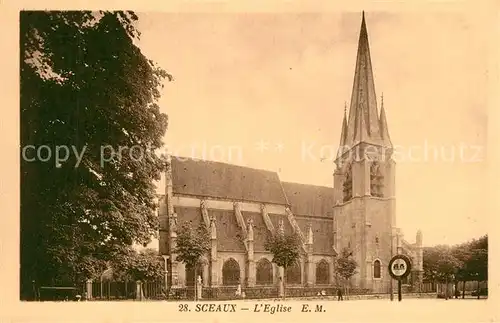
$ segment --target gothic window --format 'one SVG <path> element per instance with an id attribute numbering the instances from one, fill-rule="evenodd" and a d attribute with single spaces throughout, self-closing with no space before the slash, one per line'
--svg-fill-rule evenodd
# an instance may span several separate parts
<path id="1" fill-rule="evenodd" d="M 373 277 L 376 278 L 381 278 L 381 264 L 380 260 L 375 260 L 373 264 Z"/>
<path id="2" fill-rule="evenodd" d="M 349 201 L 352 197 L 352 169 L 351 164 L 349 164 L 346 171 L 345 178 L 343 185 L 343 201 L 345 202 Z"/>
<path id="3" fill-rule="evenodd" d="M 186 286 L 194 286 L 195 279 L 199 276 L 203 277 L 202 271 L 202 265 L 198 265 L 196 277 L 194 273 L 194 268 L 186 268 L 185 272 L 186 282 Z"/>
<path id="4" fill-rule="evenodd" d="M 320 285 L 321 284 L 328 284 L 329 282 L 329 271 L 330 267 L 328 262 L 324 260 L 321 260 L 316 266 L 316 284 Z"/>
<path id="5" fill-rule="evenodd" d="M 379 238 L 377 237 L 375 237 L 375 243 L 378 244 L 379 244 Z"/>
<path id="6" fill-rule="evenodd" d="M 384 179 L 383 175 L 381 171 L 381 167 L 379 163 L 375 161 L 371 164 L 370 171 L 370 193 L 372 196 L 379 197 L 383 197 L 384 185 Z"/>
<path id="7" fill-rule="evenodd" d="M 273 282 L 273 270 L 271 262 L 267 259 L 265 258 L 260 259 L 257 264 L 256 277 L 256 284 L 261 285 L 271 285 Z"/>
<path id="8" fill-rule="evenodd" d="M 222 270 L 222 277 L 223 285 L 235 286 L 236 285 L 240 284 L 240 268 L 238 262 L 232 258 L 231 258 L 224 262 L 224 264 Z"/>
<path id="9" fill-rule="evenodd" d="M 285 277 L 287 285 L 288 284 L 301 284 L 301 268 L 300 264 L 297 260 L 295 263 L 291 265 L 287 268 Z"/>

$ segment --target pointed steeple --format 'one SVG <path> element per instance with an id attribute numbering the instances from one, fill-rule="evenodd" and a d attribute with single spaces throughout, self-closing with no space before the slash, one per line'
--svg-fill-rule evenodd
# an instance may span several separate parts
<path id="1" fill-rule="evenodd" d="M 345 101 L 344 106 L 344 114 L 342 124 L 341 135 L 339 147 L 340 147 L 344 146 L 346 142 L 347 128 L 347 117 L 346 112 L 347 108 L 347 104 Z"/>
<path id="2" fill-rule="evenodd" d="M 352 147 L 361 141 L 379 145 L 383 144 L 377 107 L 377 103 L 374 82 L 370 53 L 367 28 L 363 11 L 361 27 L 359 38 L 355 71 L 347 127 L 345 145 Z"/>
<path id="3" fill-rule="evenodd" d="M 386 116 L 383 99 L 383 95 L 382 93 L 381 102 L 380 123 L 380 131 L 384 145 L 384 146 L 388 147 L 392 147 L 392 143 L 389 135 L 387 121 Z"/>

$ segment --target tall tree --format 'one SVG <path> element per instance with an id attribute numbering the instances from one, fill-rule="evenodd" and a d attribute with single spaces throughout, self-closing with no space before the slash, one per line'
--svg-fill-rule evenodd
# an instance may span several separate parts
<path id="1" fill-rule="evenodd" d="M 478 281 L 478 295 L 479 293 L 479 282 L 487 280 L 488 274 L 488 245 L 487 236 L 484 237 L 453 246 L 441 245 L 424 248 L 424 277 L 426 281 L 443 283 L 450 282 L 454 282 L 456 291 L 458 291 L 458 284 L 461 280 L 463 284 L 462 298 L 465 298 L 465 281 Z"/>
<path id="2" fill-rule="evenodd" d="M 453 247 L 451 252 L 454 257 L 458 260 L 460 265 L 457 269 L 455 277 L 455 298 L 458 298 L 459 294 L 459 283 L 462 282 L 463 284 L 462 294 L 462 298 L 465 298 L 465 287 L 466 281 L 470 280 L 470 273 L 467 271 L 466 264 L 470 258 L 471 255 L 469 243 L 463 243 Z"/>
<path id="3" fill-rule="evenodd" d="M 424 264 L 423 262 L 424 272 L 424 279 L 431 282 L 445 284 L 445 298 L 448 298 L 448 284 L 454 281 L 459 270 L 463 264 L 460 260 L 455 257 L 450 246 L 444 245 L 439 245 L 431 248 L 424 248 L 423 254 Z"/>
<path id="4" fill-rule="evenodd" d="M 353 259 L 352 253 L 348 248 L 344 248 L 341 253 L 340 257 L 337 258 L 336 263 L 336 271 L 340 277 L 344 280 L 345 284 L 344 285 L 345 290 L 347 290 L 348 283 L 352 277 L 357 273 L 356 269 L 358 265 L 354 258 Z"/>
<path id="5" fill-rule="evenodd" d="M 164 78 L 172 79 L 167 73 L 145 57 L 134 43 L 141 36 L 134 26 L 138 18 L 133 12 L 45 11 L 21 11 L 20 17 L 21 189 L 21 297 L 26 300 L 32 289 L 31 282 L 35 281 L 39 284 L 74 284 L 99 275 L 112 258 L 127 251 L 132 242 L 146 244 L 157 231 L 158 221 L 155 215 L 155 192 L 154 181 L 159 179 L 165 163 L 155 152 L 162 146 L 162 138 L 167 128 L 167 116 L 161 113 L 157 103 Z M 45 158 L 50 151 L 52 157 L 44 162 Z M 121 154 L 111 154 L 121 148 Z M 55 160 L 56 151 L 60 158 Z"/>
<path id="6" fill-rule="evenodd" d="M 286 298 L 286 289 L 287 271 L 288 267 L 294 264 L 300 257 L 301 240 L 297 233 L 285 234 L 282 224 L 280 226 L 274 234 L 268 236 L 265 245 L 266 250 L 272 253 L 273 257 L 272 263 L 273 262 L 284 269 L 283 286 L 283 298 Z"/>
<path id="7" fill-rule="evenodd" d="M 177 230 L 176 246 L 174 251 L 177 255 L 176 261 L 183 262 L 188 270 L 193 270 L 195 274 L 194 276 L 195 284 L 192 286 L 196 286 L 196 275 L 198 267 L 203 256 L 207 255 L 211 249 L 211 243 L 210 234 L 207 228 L 202 221 L 198 227 L 194 228 L 191 222 L 184 222 Z M 196 298 L 196 290 L 195 292 L 195 300 Z"/>
<path id="8" fill-rule="evenodd" d="M 440 257 L 440 254 L 436 248 L 437 247 L 424 247 L 423 252 L 423 275 L 424 281 L 435 283 L 439 282 L 439 275 L 437 263 Z"/>
<path id="9" fill-rule="evenodd" d="M 442 253 L 440 258 L 437 263 L 437 266 L 439 274 L 440 281 L 445 283 L 445 298 L 447 299 L 449 296 L 449 284 L 455 280 L 457 272 L 461 268 L 462 264 L 452 253 L 450 249 L 445 249 Z"/>

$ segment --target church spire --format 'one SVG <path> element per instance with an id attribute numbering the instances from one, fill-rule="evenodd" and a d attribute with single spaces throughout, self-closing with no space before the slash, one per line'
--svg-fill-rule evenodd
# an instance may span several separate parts
<path id="1" fill-rule="evenodd" d="M 373 143 L 371 144 L 383 145 L 383 141 L 380 126 L 374 82 L 366 23 L 363 11 L 362 17 L 361 28 L 359 36 L 358 48 L 352 94 L 350 105 L 349 114 L 345 138 L 345 145 L 352 147 L 360 142 Z"/>

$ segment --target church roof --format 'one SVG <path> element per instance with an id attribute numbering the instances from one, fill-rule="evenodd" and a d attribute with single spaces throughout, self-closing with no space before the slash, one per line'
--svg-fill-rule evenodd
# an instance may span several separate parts
<path id="1" fill-rule="evenodd" d="M 240 166 L 226 163 L 172 156 L 171 160 L 172 172 L 173 193 L 176 194 L 198 196 L 244 201 L 268 203 L 285 205 L 287 204 L 280 180 L 276 172 Z"/>
<path id="2" fill-rule="evenodd" d="M 334 190 L 330 187 L 303 184 L 287 182 L 283 182 L 282 184 L 293 214 L 300 216 L 310 216 L 329 217 L 333 218 L 332 211 L 334 205 L 333 194 Z"/>
<path id="3" fill-rule="evenodd" d="M 313 232 L 313 252 L 316 254 L 328 254 L 332 255 L 335 253 L 333 247 L 334 242 L 333 239 L 333 221 L 330 221 L 326 218 L 322 219 L 314 218 L 314 219 L 303 217 L 297 216 L 296 221 L 300 228 L 303 233 L 308 232 L 308 227 L 310 224 Z"/>

